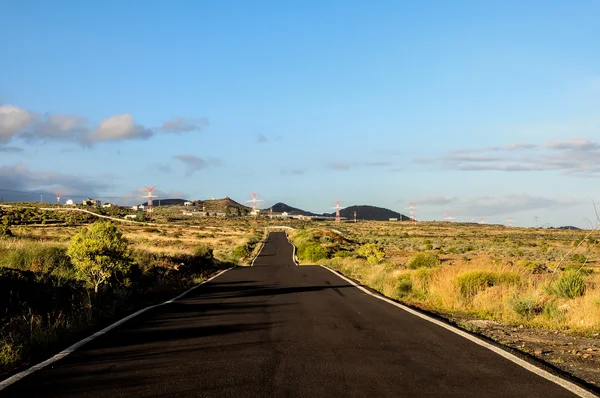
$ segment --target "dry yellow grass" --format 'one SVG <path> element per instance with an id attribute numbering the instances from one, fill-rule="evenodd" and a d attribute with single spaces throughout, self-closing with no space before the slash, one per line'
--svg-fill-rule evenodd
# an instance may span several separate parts
<path id="1" fill-rule="evenodd" d="M 361 281 L 388 296 L 429 310 L 481 319 L 490 319 L 510 324 L 520 324 L 589 334 L 600 332 L 600 245 L 596 240 L 598 236 L 591 236 L 581 243 L 587 231 L 509 228 L 500 226 L 438 223 L 403 223 L 364 222 L 322 226 L 311 231 L 316 241 L 328 248 L 332 254 L 341 249 L 352 250 L 354 256 L 344 258 L 334 257 L 319 261 Z M 579 274 L 585 282 L 585 292 L 568 297 L 550 287 L 569 272 Z M 381 264 L 373 264 L 356 256 L 357 248 L 367 242 L 377 243 L 387 254 Z M 432 268 L 407 269 L 406 265 L 418 252 L 437 257 L 440 265 Z M 323 240 L 321 231 L 327 227 L 336 229 L 355 242 L 349 245 L 342 240 Z M 306 242 L 306 233 L 301 233 L 301 239 Z"/>

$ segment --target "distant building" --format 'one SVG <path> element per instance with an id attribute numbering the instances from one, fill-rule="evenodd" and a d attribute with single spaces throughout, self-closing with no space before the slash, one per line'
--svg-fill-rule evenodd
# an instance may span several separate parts
<path id="1" fill-rule="evenodd" d="M 184 206 L 191 206 L 194 204 L 190 201 L 186 201 L 185 203 L 184 201 Z"/>
<path id="2" fill-rule="evenodd" d="M 112 208 L 113 206 L 113 204 L 109 203 L 105 203 L 105 204 L 101 206 L 104 208 Z"/>
<path id="3" fill-rule="evenodd" d="M 135 214 L 131 214 L 129 215 L 125 215 L 124 218 L 127 219 L 133 219 L 137 218 L 137 215 Z"/>
<path id="4" fill-rule="evenodd" d="M 398 218 L 389 218 L 389 221 L 398 221 Z"/>
<path id="5" fill-rule="evenodd" d="M 219 217 L 226 217 L 227 215 L 226 213 L 222 212 L 216 212 L 216 216 Z"/>
<path id="6" fill-rule="evenodd" d="M 67 205 L 74 206 L 75 204 L 73 200 L 72 199 L 68 199 L 65 203 L 65 205 Z"/>
<path id="7" fill-rule="evenodd" d="M 96 200 L 91 198 L 88 198 L 82 201 L 82 205 L 87 206 L 101 207 L 101 202 L 100 200 Z"/>

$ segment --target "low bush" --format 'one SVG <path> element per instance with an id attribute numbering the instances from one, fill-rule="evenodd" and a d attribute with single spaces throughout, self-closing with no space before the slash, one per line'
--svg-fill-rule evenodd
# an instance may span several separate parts
<path id="1" fill-rule="evenodd" d="M 396 290 L 399 297 L 402 297 L 407 295 L 411 293 L 413 288 L 413 283 L 410 274 L 406 273 L 398 276 L 397 283 L 396 287 L 397 286 Z"/>
<path id="2" fill-rule="evenodd" d="M 8 251 L 0 260 L 0 266 L 2 266 L 27 271 L 31 271 L 55 275 L 75 279 L 75 273 L 69 257 L 67 255 L 65 248 L 52 246 L 41 246 L 33 244 Z"/>
<path id="3" fill-rule="evenodd" d="M 531 295 L 527 295 L 525 296 L 513 296 L 507 300 L 510 307 L 513 311 L 522 317 L 526 319 L 530 319 L 541 312 L 543 308 L 539 305 L 536 299 Z"/>
<path id="4" fill-rule="evenodd" d="M 235 247 L 232 253 L 232 257 L 236 260 L 240 260 L 249 256 L 250 254 L 249 250 L 247 245 L 243 245 Z"/>
<path id="5" fill-rule="evenodd" d="M 546 291 L 550 294 L 559 297 L 572 299 L 581 296 L 585 293 L 585 276 L 581 271 L 569 270 L 563 273 L 558 279 L 546 286 Z"/>
<path id="6" fill-rule="evenodd" d="M 328 251 L 318 243 L 310 242 L 306 242 L 299 247 L 297 253 L 298 257 L 301 261 L 305 261 L 316 262 L 320 260 L 328 257 Z"/>
<path id="7" fill-rule="evenodd" d="M 508 272 L 482 271 L 471 271 L 458 275 L 457 282 L 461 297 L 469 299 L 476 295 L 478 292 L 490 287 L 502 284 L 513 285 L 520 283 L 521 279 L 520 275 Z"/>
<path id="8" fill-rule="evenodd" d="M 337 251 L 334 255 L 334 257 L 339 258 L 345 258 L 353 256 L 351 255 L 353 254 L 349 251 L 343 250 L 339 250 L 341 251 Z"/>
<path id="9" fill-rule="evenodd" d="M 439 265 L 439 260 L 437 256 L 433 254 L 427 253 L 419 253 L 411 258 L 409 262 L 405 265 L 408 269 L 431 268 L 433 268 Z"/>
<path id="10" fill-rule="evenodd" d="M 374 243 L 368 243 L 361 246 L 357 251 L 358 255 L 367 259 L 368 262 L 374 264 L 380 263 L 385 258 L 385 253 L 382 248 L 382 247 Z"/>

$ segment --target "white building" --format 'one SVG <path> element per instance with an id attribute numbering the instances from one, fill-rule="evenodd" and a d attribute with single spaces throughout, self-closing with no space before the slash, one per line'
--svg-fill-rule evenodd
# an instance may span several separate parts
<path id="1" fill-rule="evenodd" d="M 104 208 L 110 208 L 114 206 L 110 203 L 105 203 L 105 204 L 101 206 Z"/>
<path id="2" fill-rule="evenodd" d="M 137 218 L 137 215 L 135 214 L 131 214 L 129 215 L 125 215 L 124 218 L 127 219 L 133 219 Z"/>
<path id="3" fill-rule="evenodd" d="M 193 203 L 189 201 L 185 201 L 187 202 L 184 202 L 184 206 L 192 206 L 193 204 Z"/>
<path id="4" fill-rule="evenodd" d="M 65 205 L 67 205 L 74 206 L 75 204 L 73 200 L 72 199 L 68 199 L 65 203 Z"/>

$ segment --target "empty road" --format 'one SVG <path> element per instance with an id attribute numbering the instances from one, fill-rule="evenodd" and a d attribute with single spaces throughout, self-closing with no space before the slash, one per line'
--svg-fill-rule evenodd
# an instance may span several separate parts
<path id="1" fill-rule="evenodd" d="M 399 397 L 445 396 L 454 397 L 573 397 L 573 393 L 458 335 L 369 295 L 322 267 L 296 266 L 292 260 L 292 248 L 284 233 L 271 233 L 254 266 L 232 269 L 178 301 L 149 311 L 91 342 L 62 360 L 27 377 L 0 392 L 0 396 L 23 397 L 193 397 L 216 396 L 234 397 L 287 396 L 310 397 Z"/>

